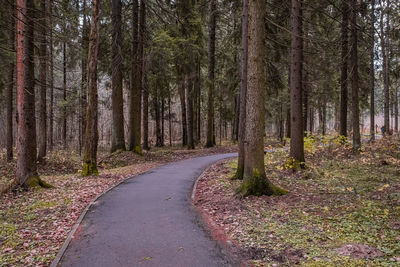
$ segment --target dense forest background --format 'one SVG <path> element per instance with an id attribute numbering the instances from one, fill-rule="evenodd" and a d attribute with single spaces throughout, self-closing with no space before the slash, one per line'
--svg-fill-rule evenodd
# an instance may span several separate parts
<path id="1" fill-rule="evenodd" d="M 37 141 L 38 161 L 44 159 L 48 150 L 57 149 L 76 150 L 85 157 L 85 136 L 96 137 L 87 125 L 94 121 L 98 128 L 98 143 L 89 146 L 113 152 L 128 149 L 140 154 L 153 146 L 182 145 L 190 149 L 198 145 L 212 146 L 225 140 L 237 141 L 239 136 L 240 102 L 245 98 L 241 92 L 243 81 L 243 35 L 244 2 L 240 1 L 217 0 L 169 1 L 151 0 L 145 1 L 29 0 L 16 2 L 8 0 L 0 8 L 0 59 L 1 63 L 0 76 L 0 146 L 7 149 L 7 159 L 12 160 L 17 133 L 17 84 L 19 69 L 16 60 L 17 25 L 21 20 L 28 26 L 32 26 L 32 79 L 28 82 L 35 89 L 29 94 L 34 96 L 29 116 L 34 118 L 35 139 L 25 138 Z M 265 70 L 264 94 L 265 124 L 264 131 L 266 135 L 273 135 L 283 142 L 290 134 L 290 97 L 297 93 L 290 89 L 290 68 L 293 64 L 293 40 L 300 38 L 300 79 L 302 132 L 326 134 L 339 133 L 344 136 L 353 136 L 354 123 L 358 123 L 362 134 L 382 131 L 388 134 L 398 131 L 398 80 L 399 4 L 394 1 L 316 1 L 310 0 L 298 1 L 301 8 L 297 17 L 293 13 L 293 1 L 273 1 L 264 1 L 265 6 L 263 56 Z M 91 77 L 90 63 L 96 61 L 96 75 Z M 90 45 L 93 41 L 97 45 L 90 54 Z M 93 30 L 97 39 L 88 36 Z M 20 11 L 19 6 L 26 6 L 26 10 Z M 355 108 L 359 106 L 359 117 Z M 97 4 L 98 14 L 94 13 Z"/>

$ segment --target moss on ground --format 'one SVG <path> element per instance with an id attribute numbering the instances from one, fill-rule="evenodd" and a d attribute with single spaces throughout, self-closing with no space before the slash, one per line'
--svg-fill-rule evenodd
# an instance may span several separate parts
<path id="1" fill-rule="evenodd" d="M 257 266 L 270 266 L 274 264 L 281 266 L 400 266 L 400 144 L 399 139 L 394 138 L 365 145 L 359 155 L 353 154 L 350 147 L 337 144 L 333 146 L 308 151 L 306 158 L 308 169 L 295 171 L 285 168 L 287 152 L 268 153 L 265 158 L 267 175 L 273 184 L 279 184 L 291 192 L 281 198 L 259 197 L 248 197 L 240 200 L 245 207 L 241 212 L 232 212 L 233 223 L 225 227 L 230 236 L 237 241 L 245 250 L 256 251 L 251 262 Z M 230 197 L 241 182 L 230 179 L 235 167 L 235 161 L 231 160 L 224 166 L 231 171 L 214 182 L 216 187 L 223 185 L 225 196 Z M 349 256 L 338 253 L 337 249 L 350 244 L 362 244 L 382 254 L 375 257 L 369 256 L 367 252 L 359 251 Z M 358 252 L 362 256 L 355 256 Z"/>

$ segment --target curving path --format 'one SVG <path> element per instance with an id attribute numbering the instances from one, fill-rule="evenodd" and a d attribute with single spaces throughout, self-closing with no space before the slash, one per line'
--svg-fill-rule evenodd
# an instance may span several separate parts
<path id="1" fill-rule="evenodd" d="M 238 155 L 233 153 L 195 158 L 181 161 L 156 168 L 146 173 L 127 180 L 98 199 L 96 203 L 90 208 L 81 225 L 60 261 L 59 266 L 160 266 L 189 267 L 222 266 L 237 266 L 238 264 L 229 257 L 225 251 L 217 242 L 212 240 L 208 233 L 203 228 L 199 218 L 190 203 L 190 196 L 194 182 L 204 169 L 211 164 L 219 160 Z"/>

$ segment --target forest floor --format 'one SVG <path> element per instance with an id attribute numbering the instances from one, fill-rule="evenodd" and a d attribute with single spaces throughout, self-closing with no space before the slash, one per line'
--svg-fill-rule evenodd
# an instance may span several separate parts
<path id="1" fill-rule="evenodd" d="M 80 176 L 81 162 L 80 157 L 76 153 L 60 150 L 55 150 L 48 155 L 44 165 L 39 165 L 38 170 L 41 178 L 56 187 L 52 189 L 35 189 L 27 191 L 10 192 L 0 196 L 0 266 L 49 266 L 82 212 L 91 201 L 103 192 L 124 180 L 133 176 L 147 171 L 152 168 L 166 163 L 199 156 L 232 152 L 236 151 L 236 147 L 231 144 L 226 144 L 215 148 L 189 150 L 176 147 L 155 148 L 141 156 L 128 152 L 124 152 L 113 154 L 99 153 L 99 169 L 100 175 L 96 177 L 84 177 Z M 16 162 L 5 163 L 4 154 L 0 154 L 0 185 L 5 184 L 14 177 Z"/>
<path id="2" fill-rule="evenodd" d="M 227 240 L 231 240 L 248 263 L 258 266 L 400 266 L 400 137 L 387 138 L 370 143 L 364 142 L 362 152 L 358 155 L 353 154 L 350 145 L 339 145 L 339 140 L 327 137 L 322 139 L 306 138 L 305 144 L 307 169 L 295 171 L 288 160 L 288 152 L 283 149 L 277 149 L 265 156 L 267 178 L 291 192 L 281 197 L 272 197 L 266 196 L 240 198 L 235 192 L 241 181 L 231 181 L 236 169 L 237 160 L 228 160 L 210 167 L 202 176 L 198 183 L 195 204 L 216 231 L 222 232 Z"/>

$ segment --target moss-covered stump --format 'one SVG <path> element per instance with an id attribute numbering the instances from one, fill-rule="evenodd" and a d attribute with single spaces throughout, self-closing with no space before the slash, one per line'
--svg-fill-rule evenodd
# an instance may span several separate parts
<path id="1" fill-rule="evenodd" d="M 245 196 L 253 195 L 258 196 L 264 195 L 271 196 L 279 196 L 284 195 L 288 193 L 289 192 L 271 183 L 266 177 L 255 175 L 251 176 L 253 177 L 246 177 L 243 182 L 241 186 L 237 189 L 237 193 L 239 193 Z"/>
<path id="2" fill-rule="evenodd" d="M 54 186 L 48 183 L 41 179 L 40 178 L 39 176 L 33 176 L 29 178 L 28 179 L 24 184 L 23 187 L 28 188 L 35 188 L 39 187 L 44 188 L 54 188 Z"/>
<path id="3" fill-rule="evenodd" d="M 97 165 L 96 163 L 88 162 L 83 164 L 82 176 L 84 176 L 84 177 L 92 175 L 96 176 L 100 173 L 98 173 Z"/>

